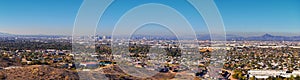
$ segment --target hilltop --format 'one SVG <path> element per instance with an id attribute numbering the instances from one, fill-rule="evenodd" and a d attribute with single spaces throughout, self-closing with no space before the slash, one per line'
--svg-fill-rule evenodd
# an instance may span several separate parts
<path id="1" fill-rule="evenodd" d="M 35 80 L 39 79 L 52 80 L 63 80 L 61 79 L 68 80 L 78 80 L 79 78 L 76 72 L 70 71 L 67 70 L 54 68 L 47 66 L 33 65 L 35 66 L 30 66 L 17 68 L 11 69 L 0 70 L 0 79 L 11 80 Z"/>

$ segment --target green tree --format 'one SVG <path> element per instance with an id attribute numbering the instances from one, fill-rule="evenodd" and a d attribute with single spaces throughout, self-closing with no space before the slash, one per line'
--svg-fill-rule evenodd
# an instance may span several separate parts
<path id="1" fill-rule="evenodd" d="M 289 80 L 295 80 L 295 77 L 292 75 L 291 75 Z"/>
<path id="2" fill-rule="evenodd" d="M 255 80 L 255 76 L 252 76 L 251 78 L 250 76 L 250 80 Z"/>
<path id="3" fill-rule="evenodd" d="M 295 78 L 295 80 L 300 80 L 300 76 L 298 74 Z"/>

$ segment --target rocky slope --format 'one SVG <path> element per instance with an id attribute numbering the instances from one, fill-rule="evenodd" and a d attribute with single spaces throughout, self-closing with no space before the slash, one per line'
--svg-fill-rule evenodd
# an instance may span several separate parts
<path id="1" fill-rule="evenodd" d="M 62 69 L 58 69 L 47 66 L 27 66 L 29 67 L 16 68 L 12 69 L 8 69 L 0 70 L 0 77 L 1 79 L 12 80 L 78 80 L 79 78 L 76 72 L 66 70 Z"/>
<path id="2" fill-rule="evenodd" d="M 79 71 L 79 73 L 76 73 L 78 72 L 68 70 L 55 68 L 49 66 L 35 65 L 31 65 L 33 66 L 28 66 L 19 68 L 5 69 L 0 70 L 0 80 L 45 80 L 77 80 L 81 79 L 86 80 L 162 80 L 171 79 L 175 77 L 175 74 L 173 73 L 160 73 L 155 75 L 155 76 L 147 78 L 140 78 L 129 75 L 124 72 L 117 66 L 112 66 L 105 68 L 102 69 L 98 71 Z"/>

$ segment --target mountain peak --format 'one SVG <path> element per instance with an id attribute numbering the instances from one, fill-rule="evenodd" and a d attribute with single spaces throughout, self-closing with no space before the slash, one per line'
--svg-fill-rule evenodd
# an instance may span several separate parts
<path id="1" fill-rule="evenodd" d="M 267 33 L 262 36 L 264 37 L 273 37 L 273 35 Z"/>

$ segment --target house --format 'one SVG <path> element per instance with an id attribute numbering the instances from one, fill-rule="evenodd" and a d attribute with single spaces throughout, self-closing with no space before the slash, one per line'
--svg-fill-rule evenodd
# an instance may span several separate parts
<path id="1" fill-rule="evenodd" d="M 108 61 L 100 61 L 99 64 L 101 66 L 105 66 L 113 64 L 117 63 L 116 62 Z"/>
<path id="2" fill-rule="evenodd" d="M 61 58 L 55 58 L 51 61 L 53 61 L 53 63 L 59 62 L 63 60 L 63 58 L 59 57 Z"/>
<path id="3" fill-rule="evenodd" d="M 58 54 L 56 55 L 66 55 L 64 52 L 60 51 L 56 53 Z"/>
<path id="4" fill-rule="evenodd" d="M 22 58 L 21 61 L 22 64 L 28 64 L 27 61 L 27 59 L 26 58 Z"/>
<path id="5" fill-rule="evenodd" d="M 80 65 L 80 67 L 89 68 L 98 68 L 99 67 L 99 63 L 95 62 L 84 62 L 80 63 L 79 67 Z"/>

